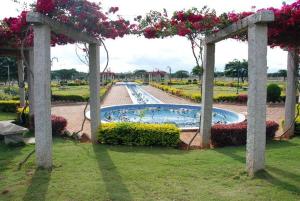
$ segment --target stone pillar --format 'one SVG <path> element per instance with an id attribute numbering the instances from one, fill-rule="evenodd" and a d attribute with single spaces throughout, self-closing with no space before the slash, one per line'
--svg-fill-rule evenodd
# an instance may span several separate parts
<path id="1" fill-rule="evenodd" d="M 214 80 L 215 57 L 215 44 L 206 44 L 204 51 L 204 69 L 203 76 L 202 93 L 201 114 L 200 131 L 201 145 L 199 145 L 203 148 L 209 148 L 210 146 L 212 119 L 213 94 Z"/>
<path id="2" fill-rule="evenodd" d="M 26 106 L 25 105 L 25 93 L 24 76 L 24 67 L 22 58 L 17 60 L 18 74 L 19 89 L 20 105 L 22 107 Z"/>
<path id="3" fill-rule="evenodd" d="M 297 83 L 297 80 L 299 57 L 296 50 L 292 51 L 288 52 L 287 80 L 286 94 L 285 107 L 285 119 L 284 130 L 287 131 L 288 129 L 287 135 L 290 136 L 294 135 L 294 123 L 296 104 Z"/>
<path id="4" fill-rule="evenodd" d="M 34 113 L 34 79 L 33 75 L 34 59 L 34 52 L 31 48 L 28 52 L 27 57 L 28 66 L 27 67 L 27 73 L 28 91 L 29 95 L 28 100 L 29 98 L 29 103 L 30 115 L 33 115 Z"/>
<path id="5" fill-rule="evenodd" d="M 248 110 L 247 143 L 247 151 L 246 158 L 247 170 L 250 176 L 252 176 L 258 171 L 264 169 L 265 165 L 265 156 L 266 134 L 266 117 L 267 75 L 267 24 L 255 24 L 248 27 L 248 60 L 249 64 L 248 71 L 249 84 L 248 95 Z"/>
<path id="6" fill-rule="evenodd" d="M 46 25 L 34 25 L 34 67 L 33 71 L 34 77 L 34 112 L 35 128 L 36 150 L 37 166 L 45 168 L 52 168 L 52 138 L 51 115 L 51 109 L 50 86 L 51 59 L 50 50 L 50 28 Z"/>
<path id="7" fill-rule="evenodd" d="M 100 53 L 99 46 L 96 44 L 90 44 L 89 47 L 89 70 L 90 74 L 89 75 L 90 95 L 90 108 L 91 128 L 91 139 L 93 143 L 96 143 L 97 141 L 96 137 L 99 125 L 100 125 L 100 97 L 99 93 L 100 87 Z"/>

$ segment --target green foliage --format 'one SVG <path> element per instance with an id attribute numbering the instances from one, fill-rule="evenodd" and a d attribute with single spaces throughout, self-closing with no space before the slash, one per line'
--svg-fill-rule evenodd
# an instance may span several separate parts
<path id="1" fill-rule="evenodd" d="M 8 101 L 0 101 L 0 111 L 3 112 L 8 112 L 15 113 L 17 109 L 17 108 L 19 105 L 20 104 L 19 101 L 10 100 Z"/>
<path id="2" fill-rule="evenodd" d="M 52 101 L 63 101 L 78 102 L 83 102 L 87 101 L 89 97 L 80 95 L 70 95 L 67 94 L 63 95 L 52 95 Z"/>
<path id="3" fill-rule="evenodd" d="M 269 86 L 268 84 L 267 91 L 267 100 L 268 102 L 272 102 L 281 101 L 281 91 L 282 91 L 280 87 L 278 86 L 280 85 L 274 84 L 270 84 Z"/>
<path id="4" fill-rule="evenodd" d="M 6 67 L 9 67 L 10 82 L 12 80 L 17 80 L 18 76 L 16 60 L 10 57 L 0 57 L 0 80 L 1 82 L 5 82 L 8 81 L 8 68 Z"/>
<path id="5" fill-rule="evenodd" d="M 189 72 L 184 70 L 180 70 L 174 73 L 174 75 L 175 77 L 181 79 L 182 80 L 184 78 L 188 78 L 189 76 Z"/>
<path id="6" fill-rule="evenodd" d="M 168 124 L 151 124 L 129 123 L 107 123 L 100 126 L 99 130 L 98 139 L 100 143 L 117 145 L 118 144 L 123 145 L 146 146 L 164 146 L 173 147 L 178 145 L 180 133 L 178 128 L 174 125 Z"/>
<path id="7" fill-rule="evenodd" d="M 3 93 L 14 96 L 18 96 L 19 94 L 19 88 L 17 87 L 5 87 L 3 91 L 5 92 Z"/>
<path id="8" fill-rule="evenodd" d="M 192 70 L 192 74 L 196 76 L 201 76 L 203 73 L 203 67 L 199 66 L 195 66 Z"/>
<path id="9" fill-rule="evenodd" d="M 245 60 L 240 61 L 235 59 L 235 60 L 232 61 L 225 65 L 225 69 L 224 72 L 226 76 L 231 77 L 240 77 L 244 82 L 244 78 L 247 77 L 248 77 L 248 62 Z"/>
<path id="10" fill-rule="evenodd" d="M 81 79 L 86 79 L 87 73 L 79 72 L 75 69 L 60 69 L 62 70 L 51 71 L 51 79 L 68 80 L 73 80 L 78 79 L 83 80 Z"/>

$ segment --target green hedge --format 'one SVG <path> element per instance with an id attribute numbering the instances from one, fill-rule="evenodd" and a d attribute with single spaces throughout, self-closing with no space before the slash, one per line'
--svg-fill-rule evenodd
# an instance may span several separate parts
<path id="1" fill-rule="evenodd" d="M 180 138 L 180 132 L 178 128 L 174 125 L 168 124 L 151 124 L 129 123 L 108 123 L 102 124 L 99 129 L 98 140 L 100 143 L 118 145 L 143 146 L 162 146 L 173 147 L 178 145 Z"/>
<path id="2" fill-rule="evenodd" d="M 52 101 L 62 101 L 79 102 L 86 102 L 89 98 L 89 96 L 76 95 L 72 94 L 66 94 L 62 95 L 52 94 Z M 112 84 L 108 84 L 103 88 L 101 88 L 100 93 L 100 98 L 103 99 L 112 86 Z"/>
<path id="3" fill-rule="evenodd" d="M 192 94 L 188 93 L 181 89 L 174 88 L 174 87 L 162 84 L 154 83 L 149 84 L 154 87 L 164 91 L 173 95 L 188 99 L 195 102 L 200 103 L 202 98 L 200 94 L 201 93 L 194 93 Z M 218 95 L 213 97 L 213 100 L 216 102 L 230 102 L 247 103 L 247 95 L 245 94 L 220 94 Z M 277 101 L 285 101 L 285 96 L 281 96 L 281 98 Z"/>
<path id="4" fill-rule="evenodd" d="M 11 100 L 7 101 L 0 101 L 0 111 L 3 112 L 8 112 L 15 113 L 17 109 L 17 108 L 20 104 L 19 101 Z"/>

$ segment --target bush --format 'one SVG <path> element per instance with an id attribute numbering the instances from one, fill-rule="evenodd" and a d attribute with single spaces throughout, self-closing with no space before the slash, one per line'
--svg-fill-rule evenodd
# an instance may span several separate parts
<path id="1" fill-rule="evenodd" d="M 237 98 L 237 101 L 242 103 L 246 103 L 248 99 L 248 96 L 245 94 L 239 94 Z"/>
<path id="2" fill-rule="evenodd" d="M 198 84 L 198 82 L 195 78 L 192 83 L 194 84 Z"/>
<path id="3" fill-rule="evenodd" d="M 180 132 L 178 128 L 174 125 L 168 124 L 161 124 L 163 125 L 155 124 L 151 124 L 129 123 L 107 123 L 102 125 L 99 129 L 98 140 L 100 143 L 117 145 L 150 146 L 165 146 L 172 147 L 177 146 L 179 142 Z"/>
<path id="4" fill-rule="evenodd" d="M 281 101 L 281 87 L 280 89 L 279 85 L 275 84 L 270 84 L 269 86 L 268 84 L 267 91 L 267 100 L 268 102 L 272 102 Z"/>
<path id="5" fill-rule="evenodd" d="M 64 101 L 79 102 L 84 102 L 88 100 L 88 97 L 79 95 L 52 95 L 52 101 Z"/>
<path id="6" fill-rule="evenodd" d="M 0 101 L 0 111 L 3 112 L 8 112 L 15 113 L 17 109 L 17 108 L 19 105 L 20 104 L 19 101 L 10 100 L 8 101 Z"/>
<path id="7" fill-rule="evenodd" d="M 4 93 L 7 94 L 14 96 L 17 96 L 19 93 L 19 89 L 16 87 L 5 87 L 4 89 Z"/>
<path id="8" fill-rule="evenodd" d="M 211 137 L 212 144 L 217 147 L 232 146 L 245 145 L 247 140 L 247 122 L 240 122 L 242 123 L 230 124 L 217 124 L 213 126 L 211 132 L 212 132 Z M 266 138 L 269 139 L 273 139 L 279 127 L 279 124 L 273 121 L 267 121 L 266 124 Z"/>
<path id="9" fill-rule="evenodd" d="M 29 111 L 28 107 L 23 113 L 23 108 L 18 108 L 17 113 L 17 120 L 21 125 L 26 127 L 30 130 L 34 132 L 34 117 L 29 115 Z M 53 115 L 51 115 L 52 131 L 52 135 L 62 135 L 67 126 L 67 121 L 64 117 Z"/>

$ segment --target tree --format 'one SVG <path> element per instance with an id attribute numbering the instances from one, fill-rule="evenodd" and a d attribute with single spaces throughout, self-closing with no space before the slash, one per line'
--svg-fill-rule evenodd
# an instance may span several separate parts
<path id="1" fill-rule="evenodd" d="M 18 76 L 18 72 L 16 60 L 14 58 L 8 57 L 0 57 L 0 81 L 6 83 L 8 80 L 8 70 L 9 72 L 10 81 L 13 80 L 17 80 Z M 9 71 L 8 69 L 9 67 Z"/>
<path id="2" fill-rule="evenodd" d="M 199 78 L 200 80 L 203 73 L 203 68 L 200 66 L 196 66 L 192 69 L 192 73 L 194 76 L 198 76 Z"/>
<path id="3" fill-rule="evenodd" d="M 180 70 L 176 72 L 174 73 L 176 74 L 174 74 L 176 78 L 180 78 L 182 80 L 184 78 L 188 78 L 189 76 L 189 72 L 184 70 Z"/>
<path id="4" fill-rule="evenodd" d="M 284 81 L 286 80 L 287 75 L 287 71 L 288 70 L 282 69 L 277 72 L 277 73 L 279 77 L 283 77 Z"/>
<path id="5" fill-rule="evenodd" d="M 140 70 L 136 70 L 132 73 L 136 76 L 134 77 L 143 78 L 144 78 L 147 73 L 147 71 L 142 69 Z"/>
<path id="6" fill-rule="evenodd" d="M 248 61 L 244 60 L 240 61 L 236 59 L 230 62 L 225 65 L 225 71 L 224 69 L 225 76 L 230 77 L 235 77 L 233 78 L 239 77 L 243 80 L 241 81 L 244 82 L 246 77 L 248 77 Z"/>
<path id="7" fill-rule="evenodd" d="M 52 71 L 51 74 L 51 79 L 69 80 L 79 79 L 83 77 L 84 77 L 84 73 L 79 72 L 75 69 L 62 69 L 60 70 Z"/>

